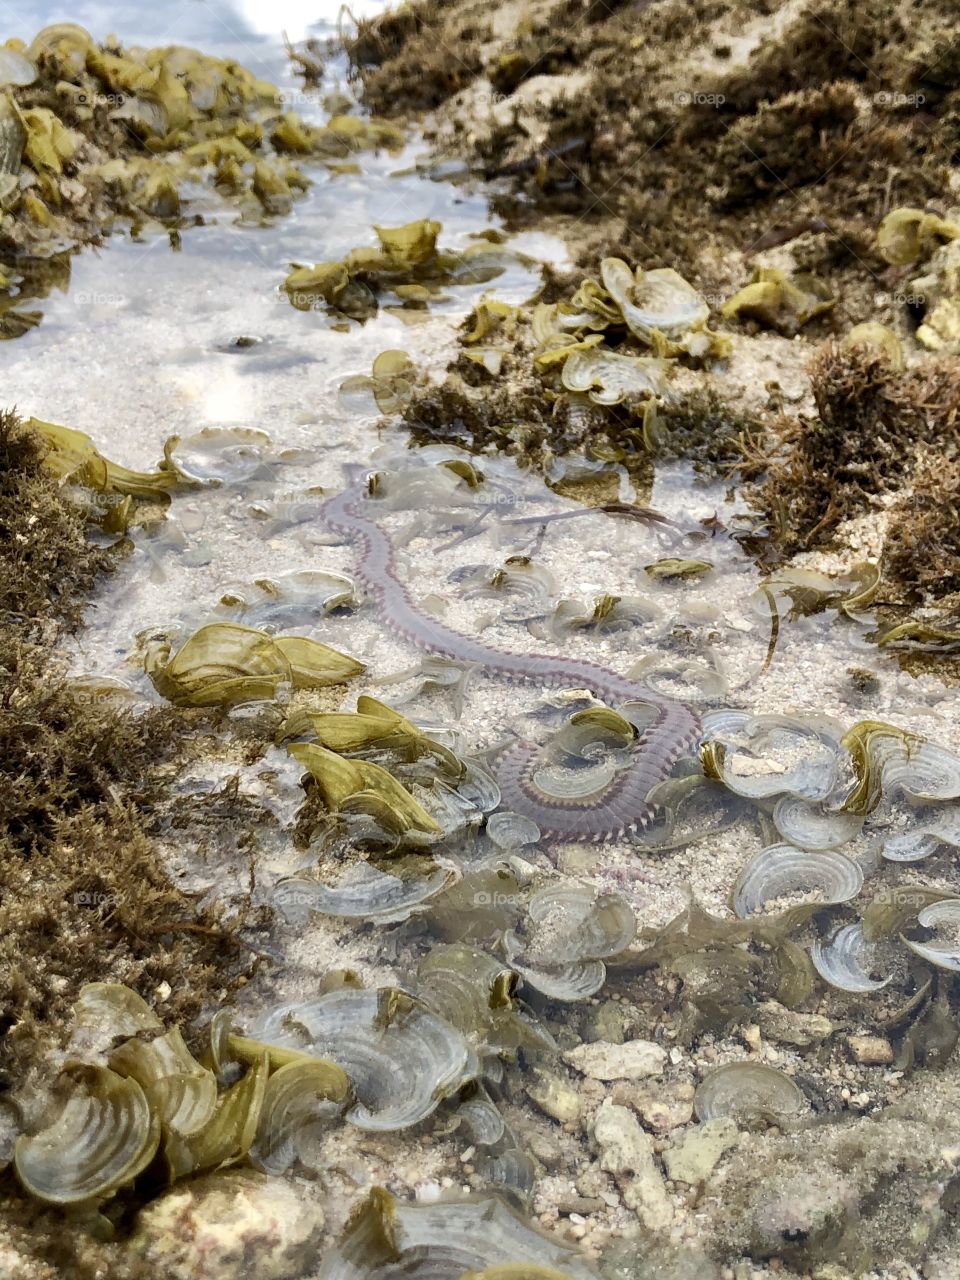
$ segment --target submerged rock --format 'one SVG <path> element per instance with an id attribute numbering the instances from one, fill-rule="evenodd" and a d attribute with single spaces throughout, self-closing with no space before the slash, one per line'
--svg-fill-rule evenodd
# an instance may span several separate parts
<path id="1" fill-rule="evenodd" d="M 580 1045 L 564 1054 L 565 1060 L 577 1070 L 592 1079 L 607 1081 L 619 1079 L 639 1079 L 660 1074 L 667 1061 L 666 1051 L 655 1043 L 643 1040 L 632 1040 L 619 1045 L 603 1041 Z"/>
<path id="2" fill-rule="evenodd" d="M 736 1122 L 728 1117 L 718 1117 L 686 1131 L 677 1139 L 673 1147 L 664 1153 L 664 1161 L 668 1175 L 672 1180 L 697 1185 L 704 1181 L 711 1174 L 725 1152 L 737 1143 L 739 1131 Z"/>
<path id="3" fill-rule="evenodd" d="M 560 1077 L 547 1071 L 535 1069 L 526 1087 L 527 1094 L 541 1110 L 561 1124 L 573 1124 L 579 1119 L 581 1112 L 581 1100 L 577 1093 Z"/>
<path id="4" fill-rule="evenodd" d="M 595 1120 L 594 1136 L 601 1151 L 600 1168 L 616 1176 L 625 1205 L 634 1211 L 648 1232 L 664 1231 L 673 1220 L 673 1208 L 654 1158 L 653 1140 L 641 1127 L 635 1115 L 625 1107 L 618 1106 L 607 1100 L 602 1105 Z"/>
<path id="5" fill-rule="evenodd" d="M 324 1217 L 318 1202 L 304 1195 L 303 1187 L 243 1170 L 212 1176 L 166 1193 L 141 1212 L 129 1251 L 164 1280 L 239 1280 L 254 1274 L 258 1280 L 297 1280 L 311 1271 L 321 1257 Z"/>

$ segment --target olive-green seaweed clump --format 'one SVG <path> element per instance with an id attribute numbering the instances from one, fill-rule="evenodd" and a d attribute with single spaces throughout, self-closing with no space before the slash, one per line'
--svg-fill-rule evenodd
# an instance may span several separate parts
<path id="1" fill-rule="evenodd" d="M 157 789 L 150 784 L 157 765 L 171 758 L 179 735 L 174 713 L 154 710 L 137 717 L 88 691 L 72 688 L 59 669 L 55 642 L 64 629 L 77 625 L 85 596 L 104 567 L 104 556 L 84 541 L 85 514 L 59 491 L 57 480 L 43 466 L 44 444 L 8 413 L 0 417 L 0 793 L 0 1008 L 4 1013 L 0 1041 L 0 1083 L 10 1081 L 58 1031 L 81 983 L 113 978 L 150 993 L 168 982 L 171 1015 L 189 1020 L 212 994 L 222 992 L 243 953 L 211 912 L 199 912 L 169 883 L 150 835 L 148 811 Z"/>
<path id="2" fill-rule="evenodd" d="M 356 36 L 345 43 L 353 69 L 360 79 L 368 102 L 378 104 L 377 110 L 423 110 L 435 107 L 470 82 L 483 68 L 477 36 L 476 14 L 468 14 L 456 27 L 457 54 L 451 55 L 451 43 L 444 28 L 449 11 L 456 8 L 454 0 L 428 0 L 428 3 L 406 4 L 358 22 Z"/>
<path id="3" fill-rule="evenodd" d="M 864 347 L 842 347 L 832 342 L 821 349 L 809 367 L 817 416 L 802 420 L 784 461 L 775 464 L 759 496 L 779 535 L 782 549 L 789 553 L 828 541 L 841 521 L 869 512 L 882 495 L 899 491 L 914 473 L 921 445 L 949 456 L 953 451 L 951 428 L 960 399 L 960 367 L 949 361 L 912 370 L 897 370 L 884 353 Z"/>
<path id="4" fill-rule="evenodd" d="M 884 548 L 883 566 L 886 576 L 899 584 L 907 602 L 918 602 L 928 596 L 940 597 L 960 591 L 960 461 L 936 455 L 924 459 L 917 469 L 912 487 L 896 504 L 892 511 Z"/>

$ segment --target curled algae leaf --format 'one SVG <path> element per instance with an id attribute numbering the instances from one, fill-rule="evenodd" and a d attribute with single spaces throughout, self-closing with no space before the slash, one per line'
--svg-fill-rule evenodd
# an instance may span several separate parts
<path id="1" fill-rule="evenodd" d="M 863 347 L 878 353 L 885 357 L 893 369 L 902 370 L 905 366 L 904 356 L 900 341 L 895 332 L 887 326 L 877 322 L 864 322 L 854 326 L 843 340 L 842 345 L 848 348 Z"/>
<path id="2" fill-rule="evenodd" d="M 885 794 L 902 794 L 912 805 L 957 799 L 960 795 L 960 757 L 933 742 L 922 740 L 914 744 L 905 744 L 906 749 L 885 759 L 882 766 L 882 787 Z"/>
<path id="3" fill-rule="evenodd" d="M 466 943 L 478 942 L 498 935 L 518 919 L 523 901 L 518 877 L 507 866 L 499 865 L 468 872 L 461 880 L 443 891 L 431 905 L 430 920 L 432 929 L 444 939 Z"/>
<path id="4" fill-rule="evenodd" d="M 265 1054 L 272 1073 L 286 1066 L 308 1062 L 324 1073 L 326 1098 L 342 1103 L 350 1094 L 350 1082 L 345 1072 L 333 1062 L 304 1051 L 275 1045 L 237 1034 L 232 1031 L 232 1019 L 228 1011 L 220 1011 L 226 1016 L 218 1027 L 211 1023 L 211 1048 L 216 1038 L 218 1052 L 217 1056 L 221 1064 L 230 1060 L 256 1066 Z M 354 979 L 359 987 L 359 981 L 352 972 L 344 970 L 328 976 L 337 978 L 339 985 L 349 986 Z"/>
<path id="5" fill-rule="evenodd" d="M 109 1066 L 120 1075 L 136 1080 L 143 1090 L 153 1113 L 159 1116 L 165 1131 L 172 1130 L 184 1136 L 195 1134 L 209 1122 L 217 1104 L 217 1082 L 214 1074 L 196 1062 L 186 1045 L 178 1028 L 147 1042 L 132 1038 L 114 1051 L 109 1058 Z"/>
<path id="6" fill-rule="evenodd" d="M 322 262 L 311 266 L 295 267 L 284 280 L 283 287 L 293 305 L 299 310 L 311 310 L 318 299 L 334 305 L 350 281 L 346 265 L 338 262 Z"/>
<path id="7" fill-rule="evenodd" d="M 529 964 L 549 966 L 573 964 L 585 960 L 601 960 L 617 956 L 629 946 L 636 933 L 636 920 L 630 904 L 621 895 L 614 893 L 597 893 L 589 887 L 578 884 L 547 886 L 533 894 L 527 905 L 526 919 L 522 926 L 522 951 Z"/>
<path id="8" fill-rule="evenodd" d="M 64 1205 L 95 1204 L 108 1198 L 141 1174 L 154 1157 L 160 1138 L 160 1120 L 151 1114 L 149 1103 L 140 1085 L 104 1067 L 75 1063 L 66 1066 L 61 1077 L 74 1085 L 71 1093 L 54 1122 L 34 1136 L 21 1136 L 16 1143 L 14 1162 L 20 1182 L 31 1195 L 50 1203 Z"/>
<path id="9" fill-rule="evenodd" d="M 514 1263 L 487 1268 L 482 1271 L 472 1271 L 463 1274 L 458 1280 L 565 1280 L 565 1274 L 552 1268 L 532 1263 Z"/>
<path id="10" fill-rule="evenodd" d="M 541 838 L 540 828 L 533 821 L 510 810 L 503 810 L 491 815 L 486 822 L 485 831 L 490 840 L 500 849 L 507 851 L 516 851 L 528 845 L 536 844 Z"/>
<path id="11" fill-rule="evenodd" d="M 777 803 L 772 816 L 775 827 L 783 838 L 802 849 L 816 851 L 835 848 L 855 838 L 863 827 L 863 818 L 855 814 L 825 809 L 822 804 L 816 803 L 799 796 L 784 796 Z"/>
<path id="12" fill-rule="evenodd" d="M 281 738 L 312 735 L 320 746 L 339 753 L 348 753 L 376 747 L 396 752 L 403 760 L 411 762 L 425 756 L 433 757 L 438 761 L 447 777 L 455 781 L 464 776 L 465 766 L 452 751 L 432 739 L 399 712 L 369 695 L 359 695 L 356 713 L 343 712 L 323 713 L 306 711 L 296 713 L 288 718 L 281 730 Z"/>
<path id="13" fill-rule="evenodd" d="M 89 436 L 81 431 L 32 418 L 24 425 L 42 437 L 47 446 L 42 465 L 60 478 L 84 485 L 99 492 L 125 494 L 149 500 L 168 502 L 170 491 L 182 485 L 182 478 L 172 471 L 138 472 L 115 464 L 102 456 Z"/>
<path id="14" fill-rule="evenodd" d="M 742 1127 L 750 1126 L 762 1121 L 779 1126 L 799 1119 L 810 1109 L 807 1099 L 793 1080 L 782 1072 L 764 1064 L 751 1062 L 733 1062 L 711 1070 L 697 1088 L 694 1098 L 694 1108 L 698 1119 L 704 1121 L 721 1117 L 731 1117 Z"/>
<path id="15" fill-rule="evenodd" d="M 346 1094 L 339 1091 L 331 1098 L 330 1083 L 331 1064 L 306 1058 L 302 1061 L 289 1063 L 272 1073 L 267 1082 L 255 1141 L 249 1152 L 251 1162 L 266 1173 L 280 1175 L 305 1154 L 304 1147 L 318 1127 L 323 1128 L 341 1114 Z"/>
<path id="16" fill-rule="evenodd" d="M 708 722 L 708 737 L 701 750 L 704 770 L 708 777 L 721 781 L 732 793 L 754 800 L 768 799 L 783 794 L 793 794 L 812 800 L 823 800 L 830 796 L 837 784 L 842 756 L 840 744 L 840 726 L 822 717 L 800 717 L 762 715 L 732 722 L 729 729 Z"/>
<path id="17" fill-rule="evenodd" d="M 144 666 L 159 694 L 175 704 L 196 707 L 220 705 L 225 706 L 274 698 L 281 684 L 288 683 L 301 690 L 342 683 L 363 671 L 362 664 L 332 648 L 302 637 L 273 637 L 262 631 L 232 623 L 212 623 L 198 629 L 170 659 L 168 646 L 161 644 L 147 651 Z"/>
<path id="18" fill-rule="evenodd" d="M 851 858 L 834 850 L 824 850 L 816 853 L 781 843 L 762 849 L 747 861 L 737 878 L 731 897 L 731 906 L 740 920 L 771 909 L 772 904 L 800 895 L 806 900 L 799 903 L 785 901 L 783 914 L 800 923 L 825 905 L 835 905 L 849 901 L 859 893 L 863 885 L 863 871 Z"/>
<path id="19" fill-rule="evenodd" d="M 825 284 L 812 275 L 800 273 L 790 276 L 775 268 L 758 267 L 754 273 L 753 280 L 725 303 L 722 308 L 723 318 L 729 321 L 744 315 L 791 337 L 813 317 L 832 308 L 836 302 Z"/>
<path id="20" fill-rule="evenodd" d="M 441 866 L 429 874 L 415 879 L 406 879 L 380 871 L 364 862 L 350 869 L 335 887 L 296 877 L 281 881 L 274 892 L 273 904 L 283 910 L 291 922 L 301 918 L 304 908 L 327 915 L 386 924 L 401 922 L 428 909 L 431 900 L 450 886 L 459 876 L 455 869 Z"/>
<path id="21" fill-rule="evenodd" d="M 960 237 L 960 225 L 918 208 L 902 207 L 889 212 L 881 222 L 877 235 L 877 248 L 884 260 L 893 265 L 904 265 L 914 262 L 928 248 Z"/>
<path id="22" fill-rule="evenodd" d="M 246 1157 L 256 1136 L 269 1073 L 269 1060 L 265 1051 L 257 1063 L 251 1066 L 241 1079 L 218 1097 L 214 1110 L 204 1125 L 189 1135 L 184 1135 L 173 1129 L 166 1130 L 163 1151 L 170 1181 L 205 1170 L 217 1169 L 237 1162 Z"/>
<path id="23" fill-rule="evenodd" d="M 503 329 L 514 330 L 518 310 L 516 306 L 495 299 L 484 297 L 476 306 L 464 323 L 461 342 L 469 346 L 485 342 L 492 334 Z"/>
<path id="24" fill-rule="evenodd" d="M 579 599 L 560 599 L 547 625 L 551 635 L 559 639 L 573 631 L 590 630 L 609 632 L 624 630 L 662 617 L 662 613 L 658 606 L 641 597 L 605 595 L 596 598 L 592 610 Z"/>
<path id="25" fill-rule="evenodd" d="M 598 347 L 588 351 L 576 350 L 568 355 L 562 369 L 561 380 L 564 387 L 571 392 L 587 392 L 591 400 L 598 404 L 616 405 L 630 398 L 666 395 L 669 364 L 660 358 L 624 355 L 604 347 Z"/>
<path id="26" fill-rule="evenodd" d="M 349 1122 L 362 1129 L 396 1131 L 421 1121 L 434 1111 L 442 1099 L 453 1095 L 480 1072 L 476 1055 L 456 1028 L 406 993 L 388 987 L 372 991 L 341 988 L 312 1001 L 282 1005 L 272 1010 L 255 1028 L 256 1037 L 266 1045 L 327 1058 L 342 1068 L 351 1083 L 356 1101 L 346 1114 Z"/>
<path id="27" fill-rule="evenodd" d="M 483 1054 L 515 1050 L 522 1046 L 537 1048 L 553 1048 L 553 1042 L 548 1033 L 522 1017 L 515 995 L 518 980 L 517 973 L 502 960 L 462 941 L 446 946 L 434 947 L 420 962 L 417 972 L 418 991 L 423 1002 L 453 1025 Z"/>
<path id="28" fill-rule="evenodd" d="M 37 67 L 32 60 L 16 50 L 8 47 L 0 47 L 0 86 L 13 85 L 20 87 L 25 87 L 34 83 L 37 77 Z"/>
<path id="29" fill-rule="evenodd" d="M 509 251 L 487 244 L 478 244 L 457 252 L 437 250 L 436 240 L 441 224 L 425 218 L 398 228 L 375 227 L 381 247 L 354 247 L 341 262 L 324 262 L 311 266 L 295 264 L 282 285 L 291 303 L 302 310 L 313 310 L 321 300 L 334 311 L 364 322 L 378 312 L 378 293 L 393 289 L 404 305 L 390 309 L 401 317 L 416 318 L 418 311 L 445 286 L 485 282 L 502 273 Z"/>
<path id="30" fill-rule="evenodd" d="M 898 886 L 881 891 L 867 907 L 862 916 L 862 928 L 865 939 L 872 942 L 893 937 L 926 906 L 952 898 L 953 894 L 947 890 L 911 884 Z"/>
<path id="31" fill-rule="evenodd" d="M 341 382 L 339 392 L 341 400 L 362 408 L 372 399 L 379 413 L 390 414 L 399 412 L 412 396 L 416 369 L 406 352 L 399 350 L 387 350 L 379 354 L 373 362 L 372 376 L 354 375 Z"/>
<path id="32" fill-rule="evenodd" d="M 883 989 L 892 979 L 892 975 L 882 978 L 874 978 L 873 973 L 879 962 L 880 949 L 864 937 L 862 922 L 856 921 L 837 930 L 829 940 L 817 939 L 811 950 L 811 960 L 818 973 L 832 987 L 850 993 L 864 993 Z"/>
<path id="33" fill-rule="evenodd" d="M 884 722 L 868 720 L 856 723 L 843 737 L 840 743 L 850 754 L 857 781 L 844 800 L 842 807 L 845 812 L 857 815 L 866 815 L 874 810 L 881 799 L 885 766 L 891 761 L 906 756 L 923 741 L 919 736 Z"/>
<path id="34" fill-rule="evenodd" d="M 382 767 L 364 760 L 347 760 L 333 752 L 312 743 L 292 743 L 287 748 L 288 752 L 303 765 L 318 782 L 326 805 L 333 812 L 368 812 L 389 831 L 402 834 L 412 830 L 431 835 L 438 835 L 441 829 L 435 819 L 421 806 L 404 786 Z"/>
<path id="35" fill-rule="evenodd" d="M 184 438 L 174 435 L 167 440 L 164 447 L 165 466 L 188 484 L 214 487 L 224 484 L 235 484 L 259 477 L 267 462 L 275 463 L 278 459 L 268 457 L 267 451 L 272 441 L 267 433 L 251 428 L 216 428 L 206 427 Z"/>
<path id="36" fill-rule="evenodd" d="M 384 1189 L 376 1186 L 353 1212 L 337 1245 L 323 1258 L 317 1280 L 398 1280 L 415 1275 L 418 1280 L 454 1280 L 468 1272 L 529 1263 L 556 1269 L 569 1280 L 594 1280 L 594 1272 L 578 1251 L 545 1234 L 497 1195 L 462 1197 L 452 1201 L 425 1205 L 400 1202 Z"/>
<path id="37" fill-rule="evenodd" d="M 125 985 L 116 983 L 87 983 L 81 989 L 74 1010 L 74 1027 L 99 1032 L 103 1040 L 135 1036 L 142 1032 L 163 1032 L 163 1024 L 150 1007 L 135 991 Z"/>
<path id="38" fill-rule="evenodd" d="M 920 927 L 941 933 L 943 937 L 924 942 L 906 938 L 902 939 L 917 956 L 938 968 L 960 974 L 960 899 L 948 898 L 923 907 L 917 915 L 916 922 Z"/>
<path id="39" fill-rule="evenodd" d="M 670 338 L 678 338 L 688 330 L 702 328 L 709 317 L 709 308 L 699 293 L 672 268 L 659 268 L 646 272 L 639 268 L 634 273 L 623 259 L 607 258 L 601 261 L 601 277 L 605 288 L 618 307 L 629 329 L 640 339 L 650 342 L 655 332 Z"/>
<path id="40" fill-rule="evenodd" d="M 790 600 L 789 618 L 794 619 L 819 613 L 826 609 L 835 608 L 847 616 L 854 616 L 871 604 L 880 587 L 881 573 L 879 564 L 864 562 L 854 565 L 846 574 L 828 575 L 805 569 L 793 567 L 783 569 L 765 579 L 762 585 L 779 599 L 785 597 Z"/>
<path id="41" fill-rule="evenodd" d="M 341 608 L 350 608 L 356 604 L 356 586 L 349 577 L 323 570 L 301 570 L 282 575 L 275 579 L 261 578 L 250 586 L 242 585 L 225 590 L 220 599 L 218 611 L 243 620 L 246 625 L 268 630 L 307 625 Z"/>

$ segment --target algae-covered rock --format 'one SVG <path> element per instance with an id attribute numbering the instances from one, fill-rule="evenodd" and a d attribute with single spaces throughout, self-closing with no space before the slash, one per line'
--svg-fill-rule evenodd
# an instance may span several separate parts
<path id="1" fill-rule="evenodd" d="M 163 1280 L 243 1280 L 253 1274 L 260 1280 L 298 1280 L 319 1261 L 324 1231 L 324 1214 L 318 1197 L 306 1194 L 303 1187 L 245 1170 L 210 1176 L 167 1192 L 140 1212 L 129 1246 L 130 1254 Z"/>
<path id="2" fill-rule="evenodd" d="M 673 1219 L 673 1208 L 654 1158 L 653 1139 L 643 1131 L 635 1115 L 627 1108 L 615 1105 L 607 1098 L 599 1109 L 594 1124 L 594 1138 L 601 1151 L 600 1165 L 602 1169 L 614 1175 L 620 1186 L 624 1203 L 635 1212 L 647 1231 L 659 1232 L 668 1228 Z"/>
<path id="3" fill-rule="evenodd" d="M 25 256 L 43 260 L 101 238 L 120 216 L 139 228 L 149 219 L 173 228 L 192 224 L 189 207 L 201 186 L 235 205 L 247 220 L 286 214 L 311 181 L 293 160 L 334 165 L 362 149 L 397 148 L 403 141 L 403 131 L 387 122 L 334 114 L 325 126 L 311 125 L 283 107 L 280 91 L 233 60 L 219 59 L 179 44 L 158 48 L 123 47 L 112 39 L 102 46 L 76 24 L 57 24 L 41 31 L 23 54 L 11 47 L 0 50 L 0 312 L 0 337 L 16 337 L 30 327 L 30 312 L 12 311 L 11 300 L 35 293 L 19 261 Z M 19 285 L 12 297 L 1 295 Z"/>
<path id="4" fill-rule="evenodd" d="M 541 1110 L 561 1124 L 573 1124 L 579 1119 L 581 1111 L 581 1099 L 577 1092 L 572 1088 L 559 1076 L 546 1070 L 533 1068 L 532 1078 L 526 1085 L 526 1093 Z"/>
<path id="5" fill-rule="evenodd" d="M 713 1171 L 725 1152 L 738 1143 L 739 1130 L 735 1121 L 728 1117 L 717 1117 L 685 1131 L 675 1140 L 673 1146 L 664 1153 L 664 1161 L 668 1176 L 673 1180 L 695 1186 L 705 1181 Z"/>
<path id="6" fill-rule="evenodd" d="M 747 1254 L 757 1259 L 778 1257 L 801 1273 L 823 1264 L 839 1264 L 857 1275 L 865 1268 L 919 1262 L 946 1222 L 957 1184 L 960 1131 L 956 1108 L 960 1086 L 956 1074 L 936 1076 L 918 1072 L 904 1101 L 872 1115 L 812 1125 L 790 1135 L 744 1134 L 736 1151 L 726 1157 L 707 1181 L 701 1203 L 704 1230 L 712 1234 L 718 1254 Z"/>

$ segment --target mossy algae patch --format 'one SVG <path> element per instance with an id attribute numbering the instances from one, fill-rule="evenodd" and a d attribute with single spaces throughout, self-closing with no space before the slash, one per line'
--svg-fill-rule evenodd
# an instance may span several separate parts
<path id="1" fill-rule="evenodd" d="M 175 760 L 184 727 L 172 712 L 151 709 L 139 715 L 66 680 L 57 655 L 57 638 L 79 623 L 85 597 L 109 561 L 85 540 L 85 509 L 65 496 L 43 462 L 44 442 L 24 430 L 12 414 L 0 419 L 0 561 L 2 586 L 0 632 L 0 951 L 3 957 L 0 996 L 3 1005 L 2 1070 L 9 1084 L 42 1045 L 57 1037 L 66 1009 L 83 982 L 116 978 L 147 992 L 170 988 L 167 1002 L 174 1015 L 189 1021 L 208 1001 L 220 997 L 250 960 L 231 935 L 231 927 L 208 910 L 199 911 L 169 882 L 152 839 L 150 811 L 160 796 L 158 766 Z"/>
<path id="2" fill-rule="evenodd" d="M 679 0 L 653 4 L 601 6 L 570 0 L 491 10 L 470 0 L 441 5 L 425 0 L 389 24 L 390 39 L 354 55 L 369 103 L 399 112 L 420 107 L 405 71 L 441 48 L 455 74 L 433 81 L 446 98 L 431 129 L 438 152 L 463 157 L 479 172 L 509 182 L 499 206 L 524 224 L 546 212 L 574 215 L 583 264 L 612 253 L 651 267 L 673 267 L 706 291 L 742 284 L 752 253 L 812 231 L 817 239 L 807 270 L 832 271 L 848 300 L 865 264 L 880 277 L 884 265 L 870 246 L 872 226 L 891 204 L 941 202 L 956 150 L 957 79 L 950 5 L 823 3 L 817 0 L 777 7 L 755 0 L 693 5 Z"/>

